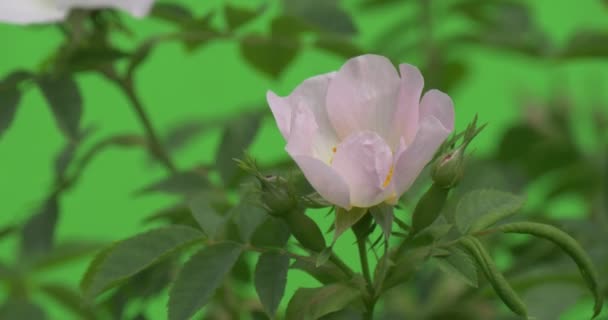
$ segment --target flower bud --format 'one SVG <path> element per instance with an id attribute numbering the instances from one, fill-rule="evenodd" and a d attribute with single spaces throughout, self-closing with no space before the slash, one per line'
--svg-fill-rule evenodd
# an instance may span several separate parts
<path id="1" fill-rule="evenodd" d="M 277 176 L 267 176 L 259 179 L 261 184 L 261 199 L 264 204 L 264 206 L 270 215 L 277 216 L 283 216 L 297 207 L 297 199 L 290 190 L 287 179 Z"/>
<path id="2" fill-rule="evenodd" d="M 440 156 L 432 165 L 431 174 L 433 180 L 437 186 L 444 188 L 451 188 L 457 185 L 462 179 L 464 175 L 464 148 L 461 147 L 455 150 L 452 150 Z"/>
<path id="3" fill-rule="evenodd" d="M 323 234 L 316 223 L 309 217 L 299 210 L 295 210 L 284 216 L 284 218 L 288 225 L 292 234 L 304 248 L 317 252 L 322 252 L 326 247 L 325 238 L 324 240 Z"/>

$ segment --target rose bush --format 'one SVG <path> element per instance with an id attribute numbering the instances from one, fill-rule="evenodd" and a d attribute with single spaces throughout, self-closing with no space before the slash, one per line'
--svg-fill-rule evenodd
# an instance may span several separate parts
<path id="1" fill-rule="evenodd" d="M 307 179 L 320 195 L 334 204 L 347 209 L 354 207 L 370 207 L 383 202 L 393 203 L 409 188 L 443 142 L 454 129 L 454 112 L 451 98 L 439 90 L 428 90 L 420 100 L 424 84 L 423 76 L 416 67 L 408 64 L 399 64 L 399 74 L 389 59 L 377 55 L 367 54 L 348 60 L 339 71 L 320 75 L 307 79 L 286 97 L 280 97 L 271 91 L 267 92 L 267 99 L 280 131 L 287 142 L 286 150 L 298 165 Z"/>

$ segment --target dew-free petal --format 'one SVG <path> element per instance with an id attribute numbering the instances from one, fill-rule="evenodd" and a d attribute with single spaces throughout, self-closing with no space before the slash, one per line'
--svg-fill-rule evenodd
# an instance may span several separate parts
<path id="1" fill-rule="evenodd" d="M 391 149 L 377 133 L 370 131 L 362 131 L 353 134 L 347 138 L 338 146 L 332 162 L 332 167 L 344 179 L 350 190 L 350 198 L 352 206 L 363 207 L 370 207 L 384 200 L 381 196 L 392 180 L 392 173 L 393 157 Z"/>
<path id="2" fill-rule="evenodd" d="M 63 20 L 67 16 L 68 10 L 58 8 L 52 1 L 42 0 L 4 0 L 0 2 L 0 22 L 15 24 L 47 23 L 59 21 Z"/>
<path id="3" fill-rule="evenodd" d="M 395 167 L 395 187 L 397 194 L 401 194 L 408 190 L 425 166 L 432 158 L 445 139 L 450 135 L 454 127 L 454 113 L 452 100 L 445 94 L 437 90 L 430 90 L 424 96 L 420 104 L 420 118 L 419 129 L 413 142 L 398 156 Z"/>
<path id="4" fill-rule="evenodd" d="M 395 123 L 394 125 L 400 128 L 399 132 L 400 136 L 397 141 L 399 141 L 402 136 L 406 144 L 411 144 L 415 137 L 418 130 L 420 102 L 420 99 L 424 85 L 424 80 L 418 68 L 409 64 L 401 64 L 399 67 L 401 80 L 397 110 L 396 115 L 394 119 Z"/>
<path id="5" fill-rule="evenodd" d="M 339 138 L 344 139 L 352 133 L 364 130 L 368 130 L 376 132 L 386 139 L 390 137 L 393 129 L 392 122 L 396 111 L 400 80 L 397 71 L 393 65 L 386 57 L 369 54 L 350 59 L 340 69 L 330 83 L 327 93 L 327 109 L 330 120 Z"/>
<path id="6" fill-rule="evenodd" d="M 334 204 L 347 209 L 351 209 L 349 191 L 348 186 L 342 177 L 333 169 L 322 161 L 309 156 L 296 156 L 298 155 L 292 157 L 302 171 L 307 180 L 318 193 L 326 200 Z"/>
<path id="7" fill-rule="evenodd" d="M 329 138 L 336 140 L 335 133 L 330 123 L 325 106 L 325 99 L 329 82 L 336 73 L 333 72 L 313 77 L 304 81 L 297 87 L 287 97 L 281 97 L 270 91 L 267 94 L 267 100 L 279 128 L 284 138 L 287 140 L 290 132 L 291 118 L 292 110 L 299 106 L 309 108 L 313 113 L 317 124 L 321 133 Z"/>

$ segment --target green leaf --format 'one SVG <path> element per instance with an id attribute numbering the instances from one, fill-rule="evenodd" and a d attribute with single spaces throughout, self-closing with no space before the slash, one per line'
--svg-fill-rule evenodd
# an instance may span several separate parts
<path id="1" fill-rule="evenodd" d="M 190 226 L 195 227 L 199 224 L 194 220 L 191 211 L 187 204 L 179 203 L 169 207 L 163 208 L 156 212 L 150 215 L 143 220 L 144 223 L 152 223 L 161 222 L 171 224 L 177 224 Z"/>
<path id="2" fill-rule="evenodd" d="M 525 304 L 509 283 L 498 269 L 492 259 L 478 239 L 470 236 L 462 238 L 460 242 L 463 246 L 475 259 L 479 267 L 483 272 L 497 294 L 509 309 L 516 314 L 526 318 L 528 313 Z"/>
<path id="3" fill-rule="evenodd" d="M 83 141 L 93 133 L 97 129 L 95 126 L 91 126 L 84 129 L 79 135 L 78 140 L 71 140 L 67 141 L 59 153 L 55 156 L 54 163 L 55 175 L 58 180 L 67 178 L 65 176 L 67 170 L 74 161 L 78 148 L 82 145 Z M 96 149 L 97 152 L 93 152 L 97 154 L 101 149 Z M 92 153 L 88 154 L 90 161 L 90 158 Z M 95 146 L 90 149 L 95 149 Z"/>
<path id="4" fill-rule="evenodd" d="M 348 277 L 332 262 L 328 261 L 322 265 L 317 266 L 315 262 L 310 261 L 306 260 L 299 259 L 292 264 L 291 268 L 301 270 L 307 273 L 323 284 L 327 284 L 347 281 Z"/>
<path id="5" fill-rule="evenodd" d="M 73 242 L 66 242 L 57 244 L 52 250 L 42 253 L 29 261 L 29 265 L 34 270 L 39 272 L 54 267 L 69 263 L 87 256 L 88 255 L 93 253 L 100 249 L 102 245 L 101 243 L 89 242 L 81 240 Z"/>
<path id="6" fill-rule="evenodd" d="M 383 232 L 386 244 L 388 243 L 392 229 L 393 219 L 394 221 L 393 206 L 383 204 L 370 208 L 370 212 L 374 220 L 381 228 Z"/>
<path id="7" fill-rule="evenodd" d="M 183 149 L 197 141 L 198 138 L 212 131 L 212 129 L 221 128 L 229 121 L 225 119 L 212 118 L 214 119 L 189 119 L 172 124 L 166 131 L 163 140 L 163 144 L 168 152 L 173 153 Z"/>
<path id="8" fill-rule="evenodd" d="M 491 226 L 497 222 L 514 214 L 524 205 L 524 199 L 518 196 L 508 193 L 500 191 L 487 189 L 475 190 L 464 195 L 460 200 L 457 205 L 455 213 L 455 221 L 459 231 L 464 234 L 477 232 Z"/>
<path id="9" fill-rule="evenodd" d="M 89 306 L 78 292 L 66 286 L 59 284 L 44 284 L 40 286 L 40 290 L 49 297 L 79 317 L 79 319 L 89 320 L 93 320 L 98 318 L 95 313 L 93 308 Z"/>
<path id="10" fill-rule="evenodd" d="M 175 281 L 169 293 L 169 302 L 168 304 L 169 320 L 186 320 L 190 318 L 209 301 L 215 291 L 221 284 L 225 275 L 227 274 L 236 262 L 242 250 L 240 245 L 233 243 L 221 243 L 206 247 L 193 256 L 186 263 Z"/>
<path id="11" fill-rule="evenodd" d="M 577 31 L 569 40 L 566 46 L 563 50 L 560 55 L 561 58 L 597 58 L 604 59 L 608 54 L 608 32 L 601 30 L 587 30 L 583 31 Z"/>
<path id="12" fill-rule="evenodd" d="M 45 253 L 52 249 L 54 242 L 54 237 L 59 211 L 59 206 L 57 197 L 51 197 L 44 203 L 37 213 L 36 213 L 28 219 L 23 227 L 21 234 L 21 256 L 30 259 Z"/>
<path id="13" fill-rule="evenodd" d="M 333 312 L 326 315 L 318 319 L 321 320 L 363 320 L 363 316 L 361 312 L 350 308 L 346 308 L 339 311 Z"/>
<path id="14" fill-rule="evenodd" d="M 333 284 L 318 288 L 301 288 L 296 291 L 289 303 L 286 313 L 286 318 L 292 320 L 313 320 L 329 314 L 343 309 L 352 302 L 360 297 L 361 293 L 358 289 L 342 283 Z"/>
<path id="15" fill-rule="evenodd" d="M 156 2 L 150 14 L 150 16 L 175 24 L 179 26 L 186 26 L 190 24 L 194 19 L 194 17 L 190 11 L 184 6 L 172 3 L 162 2 Z"/>
<path id="16" fill-rule="evenodd" d="M 118 284 L 128 278 L 147 268 L 183 248 L 202 239 L 204 234 L 195 229 L 183 226 L 171 226 L 154 230 L 130 238 L 117 243 L 99 253 L 91 263 L 81 283 L 81 288 L 87 296 L 92 297 Z"/>
<path id="17" fill-rule="evenodd" d="M 137 47 L 137 48 L 133 53 L 130 58 L 126 73 L 128 78 L 132 78 L 134 74 L 137 69 L 149 56 L 159 43 L 166 39 L 159 37 L 154 37 L 147 40 Z"/>
<path id="18" fill-rule="evenodd" d="M 0 241 L 6 237 L 8 237 L 16 233 L 19 229 L 20 228 L 16 225 L 6 225 L 1 227 L 0 228 Z"/>
<path id="19" fill-rule="evenodd" d="M 233 185 L 240 171 L 233 159 L 240 158 L 254 140 L 260 126 L 261 120 L 261 113 L 250 113 L 242 116 L 236 119 L 232 122 L 228 124 L 223 133 L 216 155 L 215 163 L 219 171 L 221 178 L 226 186 Z"/>
<path id="20" fill-rule="evenodd" d="M 271 26 L 271 34 L 277 38 L 288 37 L 296 38 L 304 32 L 312 31 L 314 30 L 305 23 L 296 17 L 291 16 L 287 15 L 280 15 L 272 19 Z"/>
<path id="21" fill-rule="evenodd" d="M 268 215 L 263 208 L 256 204 L 256 195 L 251 192 L 242 196 L 240 203 L 232 209 L 233 213 L 236 214 L 236 222 L 241 239 L 246 242 L 250 241 L 255 230 L 267 219 Z"/>
<path id="22" fill-rule="evenodd" d="M 347 39 L 342 37 L 337 37 L 325 36 L 319 38 L 314 41 L 314 46 L 320 49 L 344 58 L 351 58 L 363 54 L 363 50 L 356 45 L 351 39 Z"/>
<path id="23" fill-rule="evenodd" d="M 62 74 L 58 75 L 45 75 L 38 78 L 37 83 L 51 110 L 58 126 L 65 136 L 71 139 L 77 139 L 80 132 L 80 124 L 82 113 L 82 99 L 78 85 L 71 75 L 67 74 Z"/>
<path id="24" fill-rule="evenodd" d="M 550 241 L 559 247 L 574 260 L 584 280 L 594 296 L 595 300 L 594 312 L 593 319 L 601 312 L 603 303 L 603 296 L 599 282 L 599 278 L 591 260 L 576 240 L 564 232 L 552 226 L 540 223 L 526 222 L 519 222 L 499 226 L 498 230 L 507 233 L 520 233 L 533 235 Z"/>
<path id="25" fill-rule="evenodd" d="M 274 318 L 277 309 L 284 294 L 287 278 L 287 272 L 289 268 L 289 257 L 275 252 L 268 252 L 260 255 L 255 271 L 255 287 L 259 298 L 266 311 L 271 318 Z"/>
<path id="26" fill-rule="evenodd" d="M 290 233 L 288 225 L 284 220 L 270 216 L 268 216 L 266 220 L 256 228 L 251 238 L 251 243 L 257 247 L 273 247 L 280 248 L 284 247 L 290 237 Z"/>
<path id="27" fill-rule="evenodd" d="M 259 10 L 253 10 L 246 8 L 238 7 L 228 3 L 224 5 L 224 15 L 228 26 L 230 30 L 234 30 L 246 24 L 255 18 L 256 18 L 259 13 Z"/>
<path id="28" fill-rule="evenodd" d="M 300 43 L 298 39 L 291 37 L 275 36 L 269 37 L 255 34 L 251 34 L 241 39 L 239 49 L 244 59 L 255 68 L 269 76 L 277 78 L 296 57 L 300 48 Z"/>
<path id="29" fill-rule="evenodd" d="M 359 208 L 355 207 L 348 211 L 345 209 L 336 206 L 335 230 L 334 237 L 334 242 L 346 231 L 362 219 L 367 212 L 367 208 Z"/>
<path id="30" fill-rule="evenodd" d="M 9 320 L 16 319 L 39 320 L 43 320 L 47 319 L 46 313 L 44 311 L 41 307 L 29 301 L 24 300 L 16 298 L 12 298 L 7 300 L 4 304 L 0 306 L 0 319 L 5 319 Z"/>
<path id="31" fill-rule="evenodd" d="M 452 253 L 446 257 L 438 257 L 434 259 L 440 270 L 451 276 L 454 276 L 468 285 L 477 288 L 478 286 L 478 277 L 477 270 L 472 257 L 465 252 L 457 248 L 451 248 L 448 250 Z"/>
<path id="32" fill-rule="evenodd" d="M 333 247 L 330 246 L 323 249 L 317 256 L 317 258 L 315 264 L 316 267 L 319 267 L 323 265 L 328 262 L 328 261 L 331 257 L 333 254 Z"/>
<path id="33" fill-rule="evenodd" d="M 387 263 L 392 266 L 385 279 L 382 283 L 377 283 L 376 292 L 384 292 L 410 279 L 423 264 L 430 258 L 431 248 L 430 246 L 424 246 L 422 247 L 406 250 L 399 255 L 395 257 L 395 261 L 390 261 L 381 260 L 382 263 Z M 383 266 L 379 265 L 375 270 L 381 270 Z"/>
<path id="34" fill-rule="evenodd" d="M 60 53 L 56 62 L 55 63 L 58 69 L 75 72 L 80 71 L 92 70 L 95 71 L 102 67 L 109 66 L 121 59 L 129 57 L 129 53 L 113 47 L 103 39 L 92 39 L 88 42 L 77 47 L 68 47 Z"/>
<path id="35" fill-rule="evenodd" d="M 209 182 L 205 176 L 193 171 L 187 171 L 175 174 L 144 188 L 137 192 L 137 194 L 145 194 L 155 192 L 160 192 L 181 195 L 190 195 L 198 193 L 205 190 L 209 187 Z"/>
<path id="36" fill-rule="evenodd" d="M 284 0 L 284 4 L 286 13 L 297 17 L 311 25 L 316 27 L 320 30 L 343 35 L 353 35 L 357 33 L 356 27 L 351 17 L 348 12 L 341 8 L 337 0 L 310 0 L 306 1 L 292 0 Z"/>
<path id="37" fill-rule="evenodd" d="M 21 97 L 21 93 L 18 87 L 19 83 L 31 76 L 27 71 L 15 71 L 6 76 L 4 79 L 0 80 L 0 138 L 5 130 L 9 128 L 15 115 Z"/>
<path id="38" fill-rule="evenodd" d="M 189 199 L 189 206 L 194 218 L 205 234 L 209 239 L 213 239 L 225 223 L 227 219 L 219 214 L 216 210 L 211 207 L 209 198 L 206 194 L 202 194 Z"/>

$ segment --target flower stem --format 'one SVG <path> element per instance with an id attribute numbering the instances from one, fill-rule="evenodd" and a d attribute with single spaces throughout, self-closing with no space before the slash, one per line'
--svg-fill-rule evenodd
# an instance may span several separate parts
<path id="1" fill-rule="evenodd" d="M 151 150 L 169 171 L 173 173 L 176 172 L 176 168 L 157 135 L 155 130 L 141 102 L 135 92 L 132 82 L 129 81 L 124 83 L 122 87 L 124 92 L 129 100 L 140 121 L 143 126 L 150 143 Z"/>
<path id="2" fill-rule="evenodd" d="M 112 69 L 101 69 L 101 73 L 118 86 L 125 95 L 129 101 L 131 106 L 135 112 L 145 131 L 149 144 L 150 149 L 153 154 L 171 173 L 175 173 L 177 169 L 162 144 L 141 101 L 137 95 L 134 89 L 132 78 L 128 77 L 121 77 Z"/>
<path id="3" fill-rule="evenodd" d="M 329 259 L 332 262 L 342 271 L 349 277 L 351 277 L 355 274 L 354 273 L 338 256 L 332 253 Z"/>
<path id="4" fill-rule="evenodd" d="M 367 251 L 365 242 L 367 237 L 357 237 L 357 243 L 361 265 L 362 272 L 366 283 L 366 287 L 369 295 L 369 299 L 366 303 L 366 311 L 364 315 L 364 319 L 369 320 L 373 319 L 373 315 L 376 299 L 374 290 L 374 286 L 372 280 L 370 272 Z"/>

